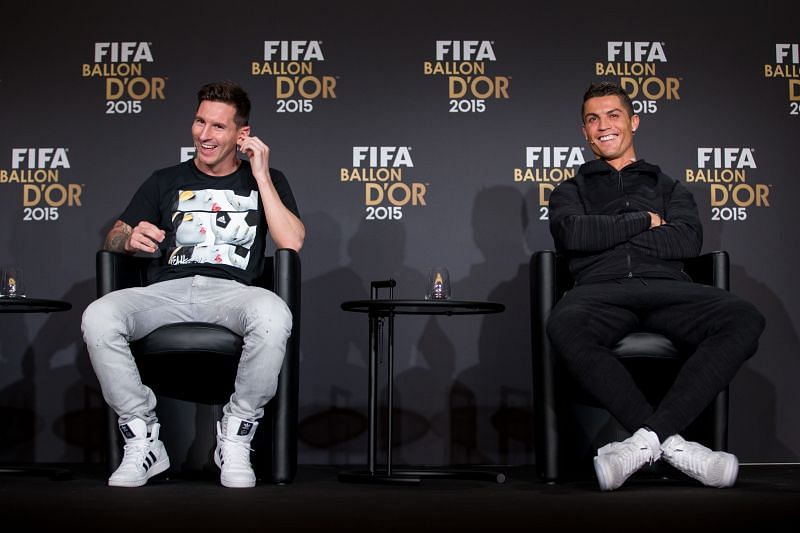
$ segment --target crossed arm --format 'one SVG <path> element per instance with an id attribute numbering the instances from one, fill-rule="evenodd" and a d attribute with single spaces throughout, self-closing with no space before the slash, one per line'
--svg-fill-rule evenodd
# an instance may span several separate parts
<path id="1" fill-rule="evenodd" d="M 695 202 L 690 191 L 680 184 L 676 182 L 667 205 L 664 223 L 643 232 L 630 239 L 629 243 L 644 254 L 668 260 L 683 259 L 699 255 L 702 247 L 702 227 Z"/>
<path id="2" fill-rule="evenodd" d="M 698 217 L 696 205 L 690 192 L 677 182 L 671 193 L 664 214 L 646 211 L 640 211 L 617 214 L 586 214 L 576 183 L 566 181 L 554 190 L 550 198 L 550 229 L 558 249 L 573 252 L 599 252 L 626 243 L 644 254 L 669 260 L 697 256 L 702 244 L 702 227 Z"/>

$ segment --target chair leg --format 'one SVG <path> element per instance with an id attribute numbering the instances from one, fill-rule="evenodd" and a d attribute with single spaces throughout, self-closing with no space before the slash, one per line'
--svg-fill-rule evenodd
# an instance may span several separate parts
<path id="1" fill-rule="evenodd" d="M 728 447 L 728 422 L 729 396 L 728 387 L 725 390 L 721 391 L 715 399 L 713 405 L 714 416 L 713 425 L 713 449 L 720 451 L 727 451 Z"/>
<path id="2" fill-rule="evenodd" d="M 120 433 L 117 414 L 110 407 L 106 406 L 106 455 L 107 469 L 109 475 L 115 471 L 119 465 L 122 459 Z"/>

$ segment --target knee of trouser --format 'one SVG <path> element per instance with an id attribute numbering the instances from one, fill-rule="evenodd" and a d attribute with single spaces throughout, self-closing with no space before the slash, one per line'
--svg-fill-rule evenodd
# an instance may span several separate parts
<path id="1" fill-rule="evenodd" d="M 557 326 L 557 322 L 558 321 L 554 320 L 554 315 L 551 315 L 548 320 L 546 324 L 546 329 L 545 333 L 550 341 L 556 343 L 559 335 L 559 329 Z"/>
<path id="2" fill-rule="evenodd" d="M 751 313 L 750 318 L 751 322 L 757 330 L 759 337 L 766 326 L 766 320 L 763 314 L 753 305 L 748 302 L 748 304 L 751 309 Z"/>
<path id="3" fill-rule="evenodd" d="M 737 300 L 728 308 L 728 315 L 732 320 L 737 331 L 748 331 L 757 338 L 760 336 L 764 329 L 766 324 L 765 318 L 761 312 L 751 303 L 745 300 Z"/>
<path id="4" fill-rule="evenodd" d="M 560 347 L 575 337 L 575 327 L 585 323 L 584 319 L 581 315 L 581 311 L 567 306 L 556 306 L 551 313 L 546 325 L 546 333 L 553 344 Z"/>
<path id="5" fill-rule="evenodd" d="M 293 320 L 291 312 L 285 302 L 279 297 L 273 293 L 267 292 L 260 297 L 253 299 L 252 304 L 248 308 L 248 319 L 253 327 L 263 330 L 272 331 L 279 331 L 283 332 L 287 335 L 291 332 Z"/>
<path id="6" fill-rule="evenodd" d="M 88 343 L 88 338 L 97 335 L 107 322 L 109 310 L 107 305 L 102 298 L 93 302 L 87 306 L 82 315 L 81 327 L 84 337 Z"/>
<path id="7" fill-rule="evenodd" d="M 112 299 L 105 297 L 101 297 L 90 304 L 83 312 L 81 326 L 84 338 L 87 344 L 96 342 L 105 335 L 110 332 L 118 332 L 123 330 L 125 325 L 120 325 L 118 320 L 119 312 Z"/>
<path id="8" fill-rule="evenodd" d="M 764 330 L 766 325 L 766 321 L 764 316 L 752 303 L 744 301 L 744 306 L 742 312 L 742 320 L 749 328 L 754 338 L 754 342 L 757 342 Z"/>

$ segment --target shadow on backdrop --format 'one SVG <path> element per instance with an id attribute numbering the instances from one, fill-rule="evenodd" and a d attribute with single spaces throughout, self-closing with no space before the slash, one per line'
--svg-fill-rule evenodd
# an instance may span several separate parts
<path id="1" fill-rule="evenodd" d="M 304 222 L 311 230 L 302 250 L 304 268 L 302 318 L 301 364 L 300 377 L 302 396 L 307 403 L 301 403 L 300 410 L 299 435 L 300 443 L 314 450 L 325 450 L 328 456 L 323 459 L 329 464 L 346 464 L 363 460 L 367 444 L 357 438 L 366 434 L 366 412 L 367 348 L 366 317 L 342 311 L 339 305 L 346 300 L 369 298 L 368 285 L 353 268 L 353 257 L 348 265 L 325 270 L 326 265 L 338 265 L 342 250 L 342 232 L 340 224 L 328 214 L 320 211 L 304 215 Z M 304 275 L 308 272 L 322 272 L 309 278 Z"/>
<path id="2" fill-rule="evenodd" d="M 744 462 L 763 461 L 766 456 L 775 461 L 797 461 L 800 456 L 800 450 L 792 450 L 784 444 L 779 434 L 789 431 L 796 431 L 796 407 L 792 405 L 778 405 L 778 388 L 787 391 L 796 389 L 796 376 L 800 375 L 800 339 L 781 297 L 772 290 L 763 282 L 752 277 L 741 264 L 741 259 L 731 253 L 730 280 L 730 292 L 751 302 L 766 317 L 766 328 L 760 339 L 758 350 L 753 357 L 742 366 L 731 384 L 731 399 L 729 425 L 729 439 L 731 450 Z M 735 233 L 737 222 L 727 222 L 708 220 L 711 210 L 708 190 L 701 187 L 690 187 L 698 204 L 698 208 L 704 220 L 704 252 L 724 249 L 723 236 L 726 231 Z M 767 375 L 760 369 L 780 369 L 776 375 Z M 782 422 L 778 422 L 778 412 L 785 414 L 781 418 Z"/>
<path id="3" fill-rule="evenodd" d="M 450 415 L 452 427 L 449 458 L 455 464 L 523 464 L 532 462 L 533 442 L 530 336 L 527 268 L 528 254 L 526 245 L 529 211 L 525 199 L 519 189 L 509 186 L 495 186 L 483 189 L 475 196 L 472 214 L 472 235 L 484 258 L 483 262 L 472 265 L 467 276 L 457 282 L 459 286 L 469 287 L 477 294 L 486 294 L 489 301 L 502 303 L 506 306 L 505 313 L 483 316 L 474 342 L 478 348 L 478 363 L 462 371 L 457 377 L 450 390 Z"/>

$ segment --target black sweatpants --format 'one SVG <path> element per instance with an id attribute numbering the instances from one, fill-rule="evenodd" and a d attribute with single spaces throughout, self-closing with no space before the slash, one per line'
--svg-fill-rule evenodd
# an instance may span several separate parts
<path id="1" fill-rule="evenodd" d="M 579 285 L 567 292 L 552 311 L 548 324 L 548 334 L 552 343 L 577 381 L 631 433 L 644 426 L 650 427 L 662 440 L 685 429 L 731 381 L 744 361 L 755 353 L 765 322 L 761 313 L 752 305 L 727 291 L 697 283 L 675 280 L 633 278 L 623 280 Z M 663 334 L 690 355 L 659 405 L 651 406 L 626 369 L 610 349 L 628 333 L 639 328 Z"/>

